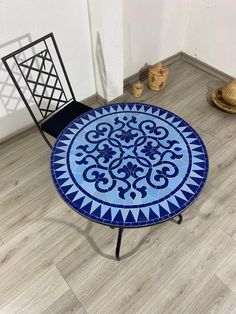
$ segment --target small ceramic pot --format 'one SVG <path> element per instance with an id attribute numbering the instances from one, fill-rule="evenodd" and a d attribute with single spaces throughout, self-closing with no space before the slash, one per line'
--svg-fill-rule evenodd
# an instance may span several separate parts
<path id="1" fill-rule="evenodd" d="M 133 87 L 133 96 L 136 97 L 140 97 L 143 91 L 143 84 L 140 82 L 138 82 L 134 84 Z"/>

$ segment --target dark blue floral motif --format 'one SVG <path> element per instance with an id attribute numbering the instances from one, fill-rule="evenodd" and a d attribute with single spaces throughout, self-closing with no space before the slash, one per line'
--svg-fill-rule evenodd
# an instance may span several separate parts
<path id="1" fill-rule="evenodd" d="M 149 158 L 153 160 L 155 159 L 155 155 L 158 154 L 158 155 L 160 154 L 159 149 L 160 146 L 157 144 L 155 147 L 153 146 L 151 141 L 150 141 L 146 143 L 148 144 L 143 147 L 145 148 L 140 151 L 146 154 L 144 155 L 151 157 Z"/>
<path id="2" fill-rule="evenodd" d="M 148 126 L 150 125 L 146 126 L 146 129 L 150 131 L 149 132 L 150 134 L 154 134 L 158 136 L 158 139 L 162 139 L 166 138 L 169 134 L 169 133 L 164 127 L 158 126 L 154 125 L 156 126 Z"/>
<path id="3" fill-rule="evenodd" d="M 98 154 L 97 158 L 103 157 L 104 159 L 104 163 L 105 163 L 109 162 L 110 158 L 111 160 L 114 154 L 115 156 L 116 152 L 117 151 L 112 150 L 111 146 L 110 148 L 106 143 L 104 146 L 104 148 L 100 149 L 98 149 L 99 154 Z"/>
<path id="4" fill-rule="evenodd" d="M 143 174 L 144 171 L 143 168 L 129 161 L 127 164 L 117 170 L 117 173 L 121 174 L 122 172 L 124 175 L 123 180 L 129 179 L 131 177 L 132 177 L 137 180 L 135 180 L 132 187 L 133 191 L 130 186 L 130 185 L 128 180 L 124 182 L 128 183 L 126 188 L 120 187 L 118 189 L 120 198 L 125 199 L 125 194 L 131 189 L 130 196 L 133 200 L 136 196 L 136 192 L 137 192 L 141 193 L 141 197 L 144 198 L 147 194 L 146 189 L 148 188 L 145 186 L 137 187 L 137 182 L 144 177 Z"/>
<path id="5" fill-rule="evenodd" d="M 162 189 L 168 186 L 169 180 L 169 178 L 172 178 L 177 176 L 179 172 L 179 171 L 175 164 L 174 164 L 170 162 L 165 162 L 164 165 L 161 166 L 160 169 L 155 170 L 154 181 L 153 183 L 149 178 L 147 178 L 147 182 L 148 182 L 150 186 L 154 187 L 152 188 Z"/>
<path id="6" fill-rule="evenodd" d="M 130 117 L 124 116 L 115 118 L 113 123 L 104 122 L 96 125 L 95 130 L 90 130 L 85 136 L 87 144 L 77 146 L 76 161 L 77 165 L 85 165 L 89 164 L 83 172 L 83 179 L 88 182 L 93 182 L 97 191 L 104 193 L 112 190 L 116 187 L 119 197 L 123 199 L 130 198 L 134 200 L 136 198 L 144 198 L 147 194 L 147 187 L 149 186 L 155 189 L 162 189 L 168 186 L 170 179 L 178 175 L 179 171 L 173 160 L 183 158 L 182 150 L 177 140 L 168 140 L 169 134 L 167 129 L 161 126 L 157 126 L 154 121 L 149 120 L 145 120 L 138 123 L 136 118 L 132 116 Z M 145 154 L 141 156 L 140 152 Z"/>
<path id="7" fill-rule="evenodd" d="M 138 136 L 138 132 L 137 131 L 131 124 L 135 125 L 137 123 L 137 119 L 133 116 L 128 122 L 128 119 L 125 115 L 122 120 L 118 117 L 117 116 L 114 120 L 114 124 L 119 126 L 118 130 L 120 131 L 115 134 L 115 137 L 121 140 L 122 141 L 126 141 L 124 142 L 128 143 Z"/>
<path id="8" fill-rule="evenodd" d="M 126 130 L 121 130 L 121 134 L 117 134 L 116 137 L 121 139 L 121 140 L 126 142 L 127 143 L 128 143 L 136 137 L 138 136 L 138 133 L 133 133 L 132 130 L 124 131 Z"/>
<path id="9" fill-rule="evenodd" d="M 77 150 L 79 150 L 78 154 L 77 152 L 76 155 L 78 157 L 84 157 L 78 162 L 77 160 L 76 163 L 79 164 L 86 164 L 84 165 L 88 164 L 88 160 L 87 160 L 86 156 L 84 156 L 84 152 L 86 152 L 89 146 L 87 144 L 85 145 L 79 145 L 77 148 Z"/>
<path id="10" fill-rule="evenodd" d="M 137 192 L 141 193 L 141 197 L 144 198 L 147 194 L 146 189 L 148 188 L 145 186 L 140 187 L 142 188 L 136 188 L 136 190 L 132 190 L 131 188 L 127 189 L 129 188 L 125 188 L 119 187 L 118 189 L 119 193 L 119 197 L 123 199 L 125 199 L 125 194 L 130 190 L 131 190 L 130 194 L 129 194 L 132 199 L 134 200 L 136 198 L 137 194 Z"/>
<path id="11" fill-rule="evenodd" d="M 123 172 L 125 174 L 125 178 L 129 178 L 131 176 L 135 178 L 138 178 L 138 172 L 142 173 L 143 171 L 143 167 L 139 167 L 135 164 L 131 163 L 133 162 L 128 162 L 127 165 L 123 165 L 123 167 L 117 170 L 119 171 L 116 172 L 121 173 Z"/>

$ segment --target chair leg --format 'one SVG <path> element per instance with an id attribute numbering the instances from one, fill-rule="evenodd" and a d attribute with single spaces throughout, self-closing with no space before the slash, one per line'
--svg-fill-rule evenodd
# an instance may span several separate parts
<path id="1" fill-rule="evenodd" d="M 120 249 L 122 237 L 122 235 L 124 228 L 119 228 L 118 235 L 117 243 L 116 248 L 116 259 L 119 260 L 120 260 Z"/>
<path id="2" fill-rule="evenodd" d="M 36 125 L 40 132 L 42 136 L 50 148 L 51 150 L 53 146 L 52 145 L 43 131 L 40 126 L 36 123 Z"/>
<path id="3" fill-rule="evenodd" d="M 53 146 L 52 145 L 49 141 L 45 135 L 43 135 L 43 137 L 46 142 L 50 148 L 51 150 Z"/>

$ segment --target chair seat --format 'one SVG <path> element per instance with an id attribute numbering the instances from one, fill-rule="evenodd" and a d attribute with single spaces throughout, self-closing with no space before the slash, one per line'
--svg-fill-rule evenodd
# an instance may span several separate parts
<path id="1" fill-rule="evenodd" d="M 90 110 L 91 110 L 91 108 L 83 104 L 76 101 L 73 101 L 67 105 L 57 112 L 54 115 L 44 122 L 41 125 L 42 130 L 47 133 L 56 138 L 57 138 L 63 129 L 71 122 L 77 117 L 86 112 Z"/>

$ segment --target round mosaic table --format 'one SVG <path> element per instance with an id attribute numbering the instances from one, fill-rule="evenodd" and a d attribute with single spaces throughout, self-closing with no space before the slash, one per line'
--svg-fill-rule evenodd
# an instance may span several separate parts
<path id="1" fill-rule="evenodd" d="M 178 224 L 182 221 L 182 213 L 197 197 L 201 191 L 206 180 L 208 169 L 208 160 L 206 148 L 199 136 L 189 124 L 171 112 L 151 105 L 136 103 L 118 103 L 89 111 L 76 119 L 64 129 L 58 138 L 53 148 L 51 160 L 51 173 L 57 190 L 63 200 L 77 212 L 90 220 L 106 225 L 119 228 L 116 250 L 116 256 L 118 260 L 122 234 L 124 228 L 149 226 L 163 222 L 178 215 Z"/>

